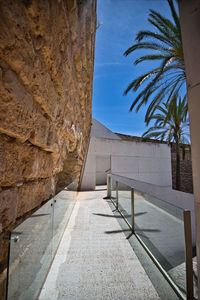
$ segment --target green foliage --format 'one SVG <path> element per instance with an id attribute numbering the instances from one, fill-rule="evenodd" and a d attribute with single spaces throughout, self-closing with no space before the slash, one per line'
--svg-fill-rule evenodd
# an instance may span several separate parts
<path id="1" fill-rule="evenodd" d="M 180 144 L 190 144 L 189 129 L 189 125 L 187 109 L 187 102 L 186 95 L 182 100 L 180 96 L 178 99 L 174 96 L 172 99 L 170 104 L 163 104 L 161 107 L 160 105 L 156 107 L 156 112 L 148 118 L 148 122 L 154 120 L 154 125 L 147 130 L 143 135 L 143 137 L 148 138 L 154 138 L 158 139 L 162 141 L 166 141 L 169 143 L 174 142 Z"/>
<path id="2" fill-rule="evenodd" d="M 157 106 L 165 99 L 166 103 L 170 103 L 173 98 L 178 96 L 179 91 L 185 82 L 185 70 L 182 45 L 180 25 L 179 17 L 176 11 L 172 0 L 168 0 L 169 5 L 173 21 L 164 17 L 154 10 L 150 10 L 148 21 L 153 27 L 153 31 L 148 30 L 139 32 L 136 36 L 136 43 L 126 50 L 124 54 L 126 56 L 135 51 L 141 49 L 150 50 L 151 53 L 140 57 L 135 60 L 135 65 L 139 64 L 146 61 L 150 61 L 159 62 L 159 66 L 133 80 L 128 86 L 124 92 L 124 96 L 130 91 L 134 92 L 139 91 L 139 93 L 134 100 L 130 108 L 130 112 L 135 108 L 136 112 L 151 99 L 152 99 L 145 116 L 145 122 L 148 124 L 150 118 L 154 113 Z"/>

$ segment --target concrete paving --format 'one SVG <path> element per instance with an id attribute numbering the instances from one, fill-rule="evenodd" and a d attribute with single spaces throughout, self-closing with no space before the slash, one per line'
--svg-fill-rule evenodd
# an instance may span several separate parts
<path id="1" fill-rule="evenodd" d="M 160 299 L 157 293 L 125 236 L 111 209 L 108 204 L 103 198 L 106 194 L 106 191 L 99 191 L 90 192 L 80 192 L 76 203 L 66 230 L 64 234 L 51 268 L 38 300 L 65 300 L 72 300 L 121 299 L 139 299 L 143 300 L 148 299 Z M 120 231 L 115 235 L 110 233 L 115 232 Z"/>

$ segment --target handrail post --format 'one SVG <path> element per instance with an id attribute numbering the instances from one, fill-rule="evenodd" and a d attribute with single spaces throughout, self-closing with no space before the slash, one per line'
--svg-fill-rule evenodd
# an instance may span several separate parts
<path id="1" fill-rule="evenodd" d="M 118 181 L 116 181 L 116 208 L 118 211 Z"/>
<path id="2" fill-rule="evenodd" d="M 184 211 L 184 226 L 185 244 L 185 251 L 186 269 L 186 281 L 187 299 L 190 300 L 188 299 L 193 299 L 193 272 L 192 253 L 192 242 L 191 223 L 191 215 L 190 211 Z"/>
<path id="3" fill-rule="evenodd" d="M 131 224 L 133 234 L 135 231 L 135 224 L 134 226 L 135 222 L 135 214 L 134 209 L 135 211 L 134 203 L 135 205 L 134 200 L 134 188 L 131 188 L 131 218 L 132 224 Z"/>
<path id="4" fill-rule="evenodd" d="M 111 178 L 108 174 L 107 177 L 107 198 L 111 198 Z"/>

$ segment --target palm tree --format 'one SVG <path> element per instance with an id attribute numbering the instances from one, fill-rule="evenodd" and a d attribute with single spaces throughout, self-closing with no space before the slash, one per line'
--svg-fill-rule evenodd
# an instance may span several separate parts
<path id="1" fill-rule="evenodd" d="M 150 10 L 148 21 L 153 27 L 153 31 L 146 30 L 138 32 L 136 36 L 136 43 L 126 50 L 124 54 L 126 56 L 135 51 L 140 49 L 151 50 L 149 54 L 142 56 L 135 60 L 134 65 L 147 61 L 151 61 L 160 66 L 158 66 L 135 79 L 130 83 L 124 92 L 124 96 L 131 90 L 134 92 L 140 90 L 139 94 L 135 98 L 130 108 L 130 112 L 136 107 L 136 112 L 151 99 L 153 99 L 148 107 L 145 118 L 145 121 L 148 125 L 148 119 L 155 112 L 155 107 L 161 103 L 165 98 L 167 103 L 175 96 L 177 96 L 181 88 L 185 83 L 185 70 L 182 45 L 180 24 L 179 17 L 177 13 L 172 0 L 167 0 L 171 11 L 173 21 L 164 17 L 159 13 L 153 10 Z"/>
<path id="2" fill-rule="evenodd" d="M 190 144 L 189 131 L 189 125 L 187 109 L 187 102 L 186 95 L 182 100 L 180 96 L 178 99 L 174 96 L 172 99 L 171 104 L 164 104 L 161 106 L 157 106 L 156 111 L 150 118 L 148 121 L 155 120 L 154 125 L 147 130 L 142 136 L 146 138 L 151 138 L 153 137 L 162 141 L 166 141 L 169 143 L 174 142 L 176 146 L 176 189 L 180 189 L 180 144 Z"/>

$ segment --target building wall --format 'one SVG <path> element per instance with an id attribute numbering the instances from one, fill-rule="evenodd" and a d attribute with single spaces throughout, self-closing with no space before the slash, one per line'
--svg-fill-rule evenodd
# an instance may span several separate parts
<path id="1" fill-rule="evenodd" d="M 63 0 L 59 1 L 49 0 L 32 0 L 28 1 L 2 0 L 0 4 L 0 77 L 1 82 L 0 95 L 0 246 L 0 299 L 4 299 L 7 265 L 8 241 L 8 232 L 13 228 L 44 201 L 50 198 L 54 193 L 70 183 L 75 178 L 79 180 L 82 167 L 85 158 L 91 123 L 92 90 L 93 82 L 94 48 L 96 25 L 96 0 Z"/>
<path id="2" fill-rule="evenodd" d="M 109 155 L 97 155 L 96 158 L 96 185 L 105 185 L 107 181 L 107 173 L 109 169 L 110 171 L 111 165 L 111 156 Z"/>
<path id="3" fill-rule="evenodd" d="M 182 146 L 180 150 L 181 151 L 180 164 L 180 191 L 186 192 L 189 193 L 193 193 L 193 187 L 192 170 L 191 151 L 185 144 L 185 153 L 183 156 L 183 150 Z M 172 143 L 170 144 L 171 148 L 171 154 L 172 174 L 172 188 L 175 189 L 176 185 L 176 150 L 175 145 L 176 144 Z M 125 140 L 142 142 L 142 141 L 146 142 L 145 141 L 153 143 L 158 143 L 167 144 L 167 142 L 162 142 L 158 140 L 149 139 L 133 136 L 126 135 L 117 133 L 118 134 L 116 135 Z"/>
<path id="4" fill-rule="evenodd" d="M 195 205 L 196 227 L 196 238 L 197 254 L 198 284 L 198 297 L 200 300 L 200 183 L 200 149 L 199 128 L 200 104 L 199 100 L 200 90 L 200 57 L 199 53 L 200 47 L 200 36 L 199 32 L 200 24 L 200 4 L 199 0 L 179 0 L 180 21 L 181 27 L 182 38 L 184 58 L 186 77 L 187 89 L 188 105 L 190 124 L 191 141 L 193 172 L 193 181 L 194 191 Z"/>
<path id="5" fill-rule="evenodd" d="M 95 188 L 96 182 L 96 159 L 106 155 L 110 157 L 111 173 L 124 176 L 138 180 L 158 185 L 171 187 L 172 183 L 171 172 L 171 160 L 170 147 L 165 144 L 146 142 L 138 142 L 121 140 L 107 139 L 91 137 L 88 153 L 81 186 L 81 190 L 91 190 Z"/>

